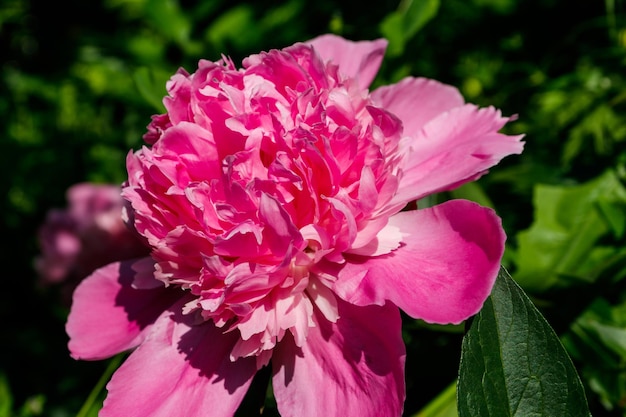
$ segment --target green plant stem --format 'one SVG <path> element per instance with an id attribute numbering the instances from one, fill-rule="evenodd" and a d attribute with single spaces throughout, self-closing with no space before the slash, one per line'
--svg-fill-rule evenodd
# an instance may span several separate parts
<path id="1" fill-rule="evenodd" d="M 457 416 L 456 409 L 456 380 L 455 380 L 432 400 L 420 411 L 412 417 L 432 417 Z"/>
<path id="2" fill-rule="evenodd" d="M 99 395 L 104 388 L 106 384 L 109 380 L 113 373 L 119 366 L 125 354 L 118 354 L 110 360 L 109 364 L 83 404 L 76 417 L 86 417 L 96 401 Z"/>

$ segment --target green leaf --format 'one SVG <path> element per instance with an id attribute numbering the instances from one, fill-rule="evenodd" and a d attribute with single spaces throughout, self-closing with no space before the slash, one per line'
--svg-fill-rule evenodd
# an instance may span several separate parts
<path id="1" fill-rule="evenodd" d="M 553 330 L 523 291 L 502 268 L 491 294 L 474 320 L 463 340 L 457 392 L 459 417 L 551 416 L 590 417 L 583 386 L 570 358 Z"/>
<path id="2" fill-rule="evenodd" d="M 146 7 L 147 14 L 154 26 L 166 37 L 182 45 L 184 45 L 189 42 L 189 37 L 191 30 L 191 23 L 188 17 L 183 12 L 177 0 L 148 0 Z"/>
<path id="3" fill-rule="evenodd" d="M 626 230 L 626 216 L 623 214 L 626 213 L 626 202 L 622 201 L 614 201 L 608 198 L 599 198 L 597 204 L 600 211 L 604 216 L 609 225 L 611 226 L 613 233 L 617 239 L 623 237 Z"/>
<path id="4" fill-rule="evenodd" d="M 469 182 L 455 189 L 450 191 L 451 197 L 455 199 L 465 199 L 473 201 L 485 207 L 494 208 L 494 204 L 482 187 L 478 182 Z"/>
<path id="5" fill-rule="evenodd" d="M 45 406 L 46 398 L 43 394 L 39 394 L 30 397 L 26 399 L 26 400 L 20 409 L 18 413 L 18 417 L 32 417 L 44 415 L 43 414 Z"/>
<path id="6" fill-rule="evenodd" d="M 212 43 L 216 50 L 229 50 L 229 42 L 237 47 L 242 49 L 254 43 L 260 31 L 254 15 L 254 10 L 252 6 L 248 4 L 240 4 L 226 11 L 212 21 L 205 34 L 205 39 Z"/>
<path id="7" fill-rule="evenodd" d="M 8 381 L 4 373 L 0 373 L 0 417 L 10 417 L 13 404 L 13 400 L 11 392 Z"/>
<path id="8" fill-rule="evenodd" d="M 621 226 L 626 220 L 626 212 L 610 206 L 609 202 L 614 205 L 624 207 L 626 200 L 626 191 L 614 172 L 609 170 L 601 176 L 584 184 L 569 186 L 537 185 L 534 190 L 533 201 L 535 219 L 530 228 L 517 234 L 518 247 L 515 261 L 517 268 L 514 274 L 517 281 L 528 291 L 543 291 L 556 285 L 566 286 L 572 282 L 593 282 L 599 266 L 613 255 L 616 250 L 608 250 L 597 244 L 610 233 L 619 234 Z"/>
<path id="9" fill-rule="evenodd" d="M 389 56 L 396 56 L 401 54 L 404 50 L 406 42 L 412 38 L 423 26 L 436 16 L 440 4 L 440 0 L 403 0 L 397 10 L 387 16 L 380 24 L 379 28 L 382 35 L 388 40 L 389 44 L 386 53 Z"/>
<path id="10" fill-rule="evenodd" d="M 626 362 L 626 301 L 620 301 L 616 305 L 601 297 L 597 297 L 589 306 L 582 315 L 577 318 L 569 330 L 562 338 L 563 343 L 574 360 L 580 363 L 581 372 L 592 391 L 596 393 L 600 401 L 607 410 L 619 409 L 624 415 L 624 398 L 626 398 L 626 375 L 623 369 Z"/>
<path id="11" fill-rule="evenodd" d="M 562 160 L 565 165 L 570 165 L 575 158 L 582 152 L 588 152 L 592 148 L 597 155 L 608 155 L 615 151 L 616 143 L 623 141 L 626 136 L 626 128 L 624 125 L 624 118 L 617 114 L 612 107 L 607 104 L 602 104 L 595 108 L 589 109 L 578 124 L 570 130 L 569 137 L 564 146 L 564 150 Z"/>
<path id="12" fill-rule="evenodd" d="M 150 69 L 146 67 L 140 67 L 133 73 L 133 79 L 138 90 L 142 97 L 160 113 L 164 113 L 165 109 L 162 102 L 163 98 L 166 94 L 166 90 L 165 86 L 169 76 Z"/>

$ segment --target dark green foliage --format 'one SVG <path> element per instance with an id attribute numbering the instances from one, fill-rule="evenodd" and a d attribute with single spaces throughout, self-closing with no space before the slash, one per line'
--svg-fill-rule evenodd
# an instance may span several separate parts
<path id="1" fill-rule="evenodd" d="M 625 339 L 626 213 L 626 82 L 623 71 L 626 60 L 626 3 L 622 0 L 591 1 L 541 0 L 423 0 L 379 1 L 374 8 L 360 1 L 306 0 L 270 1 L 113 0 L 83 1 L 3 0 L 0 4 L 0 170 L 0 210 L 3 214 L 1 263 L 5 266 L 0 302 L 3 331 L 0 361 L 0 415 L 74 417 L 106 369 L 107 362 L 75 362 L 68 357 L 64 327 L 68 299 L 59 287 L 40 287 L 31 263 L 38 252 L 36 233 L 49 208 L 65 206 L 65 189 L 80 181 L 119 183 L 125 179 L 124 158 L 129 149 L 137 149 L 152 114 L 160 112 L 165 80 L 180 66 L 193 71 L 199 58 L 217 60 L 223 52 L 237 63 L 248 54 L 292 44 L 326 32 L 334 32 L 355 40 L 389 36 L 390 52 L 374 85 L 388 84 L 408 75 L 431 77 L 458 87 L 469 102 L 500 107 L 505 115 L 518 114 L 518 120 L 505 128 L 509 134 L 526 133 L 526 149 L 522 156 L 509 157 L 477 183 L 432 198 L 439 201 L 452 197 L 470 198 L 497 209 L 509 237 L 504 262 L 515 280 L 527 291 L 563 341 L 581 375 L 594 416 L 622 416 L 626 411 L 626 348 Z M 462 334 L 458 327 L 430 326 L 406 318 L 404 334 L 408 350 L 406 415 L 413 415 L 456 378 Z"/>
<path id="2" fill-rule="evenodd" d="M 510 277 L 506 271 L 502 269 L 491 294 L 480 313 L 474 317 L 463 342 L 457 390 L 460 417 L 553 416 L 586 417 L 590 416 L 586 403 L 584 389 L 570 358 L 555 333 L 522 290 Z"/>

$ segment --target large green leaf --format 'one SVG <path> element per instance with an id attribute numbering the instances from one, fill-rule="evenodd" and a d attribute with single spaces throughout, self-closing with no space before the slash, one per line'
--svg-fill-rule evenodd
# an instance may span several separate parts
<path id="1" fill-rule="evenodd" d="M 523 291 L 509 276 L 502 268 L 491 295 L 475 318 L 463 340 L 457 392 L 459 417 L 551 416 L 586 417 L 590 416 L 583 387 L 569 356 L 553 330 Z"/>
<path id="2" fill-rule="evenodd" d="M 602 238 L 620 235 L 623 231 L 623 225 L 626 220 L 626 191 L 615 173 L 611 169 L 601 176 L 583 184 L 565 186 L 537 185 L 534 191 L 533 201 L 535 218 L 531 227 L 517 234 L 518 249 L 515 259 L 517 269 L 514 274 L 516 279 L 527 291 L 540 292 L 555 286 L 565 287 L 573 281 L 586 282 L 593 282 L 598 271 L 604 263 L 614 255 L 617 249 L 598 245 Z"/>

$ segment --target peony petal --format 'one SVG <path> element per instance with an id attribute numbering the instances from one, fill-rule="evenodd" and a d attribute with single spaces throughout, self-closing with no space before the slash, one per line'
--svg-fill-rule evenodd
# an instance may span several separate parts
<path id="1" fill-rule="evenodd" d="M 380 87 L 371 93 L 372 100 L 375 105 L 392 113 L 402 121 L 404 135 L 414 137 L 427 122 L 444 112 L 464 104 L 464 98 L 456 88 L 431 79 L 407 77 L 395 84 Z"/>
<path id="2" fill-rule="evenodd" d="M 162 284 L 159 288 L 149 289 L 136 289 L 132 287 L 136 272 L 132 267 L 137 261 L 126 261 L 113 263 L 99 269 L 80 283 L 73 294 L 73 303 L 66 326 L 66 331 L 70 337 L 69 349 L 74 359 L 102 359 L 137 346 L 145 336 L 145 332 L 162 312 L 168 308 L 181 293 L 176 290 L 166 289 Z"/>
<path id="3" fill-rule="evenodd" d="M 288 248 L 292 244 L 299 249 L 303 246 L 304 241 L 298 229 L 293 223 L 290 216 L 280 203 L 274 197 L 262 192 L 259 207 L 259 219 L 264 223 L 263 236 L 263 243 L 268 246 L 274 255 L 279 256 L 284 256 Z"/>
<path id="4" fill-rule="evenodd" d="M 401 231 L 398 227 L 386 224 L 373 238 L 369 239 L 368 243 L 359 247 L 354 247 L 345 252 L 352 254 L 372 257 L 389 253 L 398 248 L 402 241 L 403 235 Z M 358 241 L 361 234 L 359 234 L 356 241 Z M 385 217 L 383 221 L 388 221 Z"/>
<path id="5" fill-rule="evenodd" d="M 67 198 L 69 206 L 68 212 L 71 217 L 78 227 L 87 227 L 92 224 L 96 215 L 112 211 L 122 206 L 121 189 L 118 185 L 98 184 L 89 183 L 85 182 L 76 184 L 70 187 L 67 191 Z"/>
<path id="6" fill-rule="evenodd" d="M 305 42 L 313 46 L 315 50 L 324 61 L 331 61 L 339 67 L 339 72 L 346 77 L 357 79 L 361 88 L 367 88 L 374 79 L 382 62 L 383 57 L 388 43 L 385 39 L 379 39 L 372 41 L 362 41 L 354 42 L 332 34 L 326 34 Z"/>
<path id="7" fill-rule="evenodd" d="M 131 355 L 116 372 L 107 386 L 108 394 L 99 417 L 172 417 L 209 417 L 232 416 L 243 398 L 257 370 L 255 358 L 246 358 L 231 362 L 229 358 L 230 352 L 238 338 L 237 332 L 225 334 L 210 321 L 195 326 L 188 323 L 190 316 L 174 316 L 169 312 L 162 315 L 154 325 L 145 341 Z M 179 311 L 182 306 L 177 304 L 175 310 Z"/>
<path id="8" fill-rule="evenodd" d="M 464 183 L 478 178 L 503 158 L 511 154 L 520 154 L 523 148 L 522 135 L 508 136 L 497 132 L 510 118 L 502 117 L 500 112 L 492 107 L 479 109 L 475 106 L 467 104 L 444 113 L 427 123 L 410 141 L 406 141 L 406 156 L 402 168 L 403 173 L 397 193 L 391 203 L 413 201 L 430 194 L 454 188 Z"/>
<path id="9" fill-rule="evenodd" d="M 376 304 L 381 305 L 390 300 L 412 317 L 435 323 L 459 323 L 479 311 L 490 292 L 498 272 L 506 238 L 500 220 L 492 210 L 466 200 L 452 200 L 429 209 L 401 212 L 390 218 L 390 225 L 399 227 L 405 235 L 402 246 L 390 254 L 372 258 L 346 255 L 346 264 L 339 272 L 334 287 L 336 294 L 349 302 L 359 305 Z"/>
<path id="10" fill-rule="evenodd" d="M 335 323 L 330 323 L 318 312 L 316 316 L 318 326 L 310 328 L 305 345 L 298 349 L 291 338 L 286 337 L 276 349 L 273 358 L 273 388 L 280 414 L 284 417 L 333 416 L 385 417 L 401 415 L 405 396 L 404 375 L 405 348 L 401 335 L 401 321 L 398 309 L 394 305 L 357 307 L 338 299 L 340 319 Z"/>
<path id="11" fill-rule="evenodd" d="M 155 266 L 154 260 L 150 257 L 145 257 L 133 262 L 131 268 L 135 274 L 131 284 L 132 288 L 141 290 L 161 288 L 163 287 L 163 282 L 154 278 Z"/>
<path id="12" fill-rule="evenodd" d="M 172 183 L 181 187 L 188 186 L 187 177 L 191 180 L 215 177 L 221 174 L 221 164 L 216 143 L 213 137 L 213 133 L 196 124 L 188 122 L 182 122 L 164 132 L 161 138 L 152 148 L 154 153 L 163 152 L 166 158 L 159 159 L 159 167 Z M 185 175 L 181 175 L 181 170 L 179 165 L 182 160 L 186 169 Z"/>
<path id="13" fill-rule="evenodd" d="M 316 277 L 312 276 L 306 291 L 309 298 L 315 305 L 323 315 L 325 319 L 335 324 L 339 317 L 337 299 L 330 288 L 325 285 L 319 280 Z"/>

